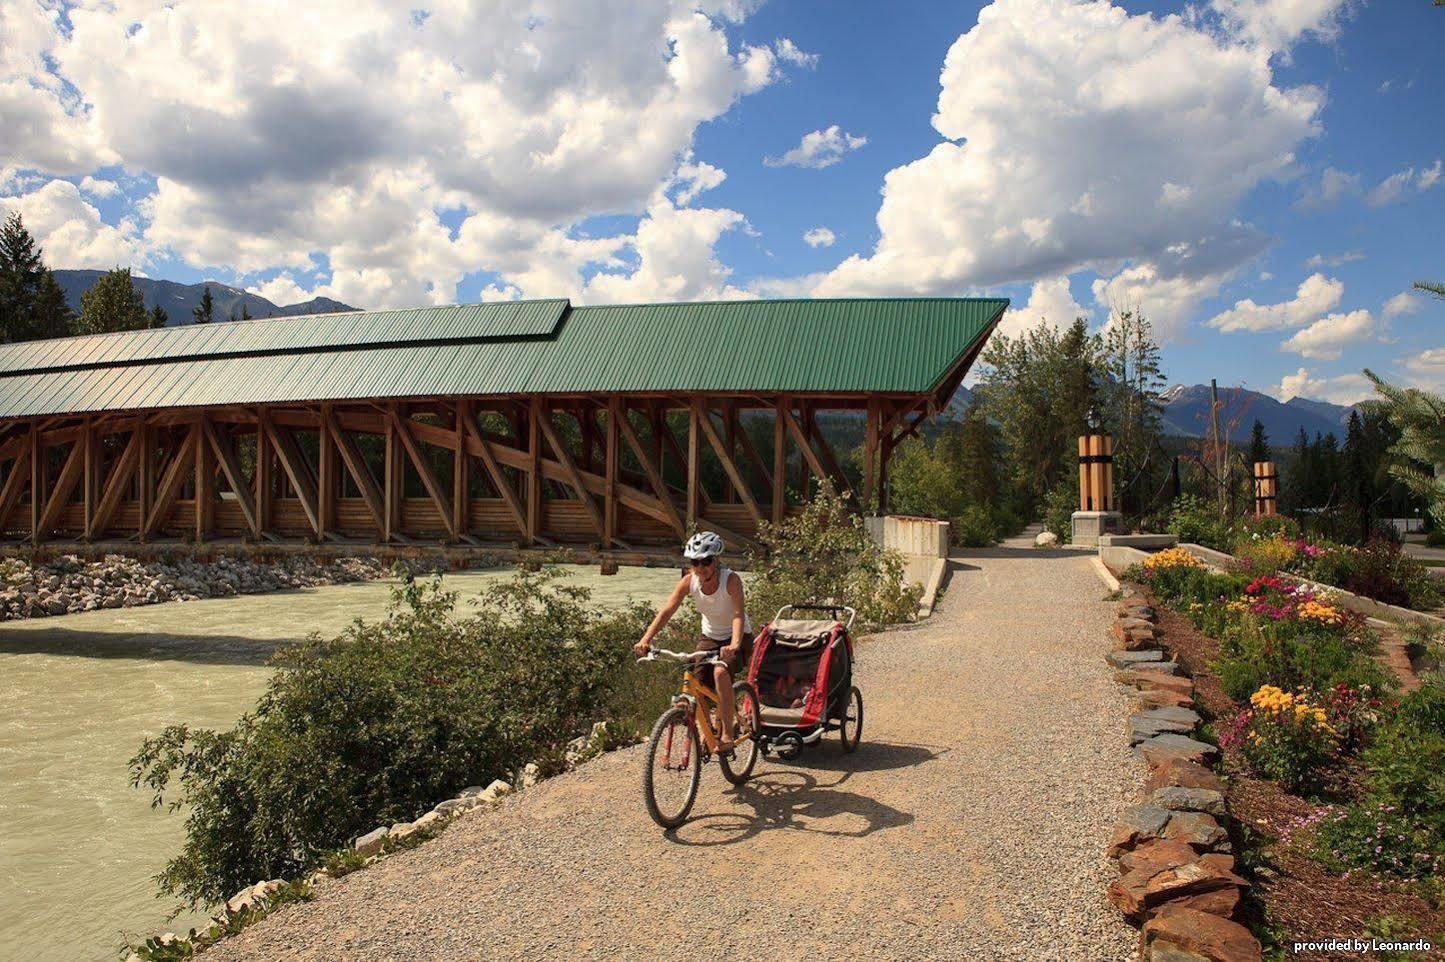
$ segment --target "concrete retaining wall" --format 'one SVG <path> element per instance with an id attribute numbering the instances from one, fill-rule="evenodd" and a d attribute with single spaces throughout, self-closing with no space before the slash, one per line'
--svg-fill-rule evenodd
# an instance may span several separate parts
<path id="1" fill-rule="evenodd" d="M 932 558 L 947 558 L 949 549 L 950 523 L 928 518 L 906 516 L 865 517 L 865 524 L 870 535 L 876 543 L 885 548 L 896 550 L 905 555 Z"/>

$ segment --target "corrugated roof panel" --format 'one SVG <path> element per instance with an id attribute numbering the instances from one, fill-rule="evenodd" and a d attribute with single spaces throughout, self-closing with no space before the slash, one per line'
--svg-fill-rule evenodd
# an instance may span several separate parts
<path id="1" fill-rule="evenodd" d="M 218 353 L 281 352 L 375 344 L 390 345 L 435 341 L 552 336 L 569 303 L 563 299 L 430 307 L 395 311 L 359 312 L 186 325 L 153 330 L 92 335 L 0 346 L 0 373 L 87 364 L 100 364 L 147 359 L 191 357 Z"/>
<path id="2" fill-rule="evenodd" d="M 934 388 L 1001 316 L 1009 302 L 999 299 L 904 299 L 882 300 L 766 301 L 572 308 L 559 301 L 522 303 L 517 311 L 499 314 L 482 305 L 369 315 L 332 315 L 359 320 L 336 350 L 235 356 L 231 353 L 278 342 L 261 336 L 262 322 L 215 324 L 186 343 L 226 352 L 223 356 L 123 365 L 126 357 L 162 358 L 178 345 L 172 329 L 109 336 L 99 349 L 60 341 L 0 347 L 0 417 L 187 406 L 443 394 L 598 393 L 621 391 L 924 392 Z M 20 374 L 25 364 L 55 365 L 55 358 L 70 356 L 78 349 L 116 359 L 123 366 Z M 500 333 L 499 339 L 437 344 L 435 339 L 466 327 Z M 419 335 L 402 346 L 368 347 L 372 338 L 393 334 L 404 327 Z M 288 343 L 316 345 L 321 334 L 308 341 L 296 336 Z M 546 327 L 547 337 L 530 334 Z"/>

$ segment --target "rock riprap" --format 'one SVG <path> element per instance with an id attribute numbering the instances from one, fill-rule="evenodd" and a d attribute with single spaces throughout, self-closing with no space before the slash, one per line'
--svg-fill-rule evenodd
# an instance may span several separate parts
<path id="1" fill-rule="evenodd" d="M 0 560 L 0 620 L 49 616 L 96 610 L 130 607 L 173 601 L 185 601 L 372 580 L 387 577 L 393 572 L 390 564 L 376 559 L 344 557 L 323 561 L 301 557 L 262 561 L 224 555 L 204 562 L 189 557 L 144 561 L 121 555 L 107 555 L 97 560 L 63 554 L 38 565 L 16 558 Z"/>

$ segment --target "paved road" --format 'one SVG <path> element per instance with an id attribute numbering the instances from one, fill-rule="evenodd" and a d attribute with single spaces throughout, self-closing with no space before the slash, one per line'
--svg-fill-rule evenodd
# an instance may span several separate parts
<path id="1" fill-rule="evenodd" d="M 1085 556 L 1008 547 L 962 555 L 940 608 L 928 622 L 878 635 L 860 649 L 859 681 L 867 701 L 864 746 L 848 757 L 833 742 L 792 764 L 765 762 L 749 786 L 732 790 L 714 767 L 706 773 L 692 821 L 667 838 L 646 818 L 638 792 L 639 750 L 619 751 L 516 796 L 494 811 L 467 815 L 438 839 L 323 887 L 315 901 L 292 906 L 206 954 L 207 960 L 442 960 L 571 958 L 904 959 L 1115 960 L 1132 958 L 1135 934 L 1103 900 L 1112 869 L 1102 857 L 1111 825 L 1143 783 L 1122 730 L 1128 703 L 1109 678 L 1102 657 L 1111 608 Z"/>

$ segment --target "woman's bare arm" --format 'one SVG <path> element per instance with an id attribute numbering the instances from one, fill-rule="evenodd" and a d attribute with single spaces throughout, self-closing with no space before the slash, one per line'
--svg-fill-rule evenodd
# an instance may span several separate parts
<path id="1" fill-rule="evenodd" d="M 691 575 L 684 575 L 674 589 L 645 632 L 642 638 L 633 648 L 639 654 L 645 654 L 658 633 L 662 631 L 687 596 L 690 588 Z"/>

